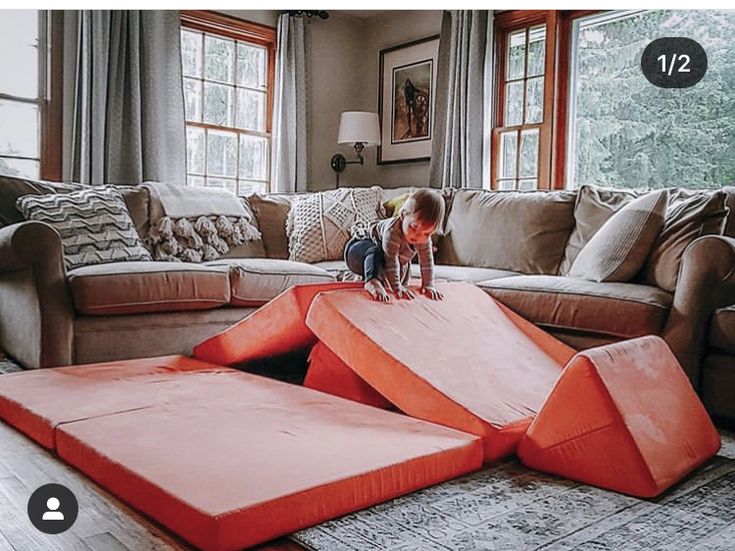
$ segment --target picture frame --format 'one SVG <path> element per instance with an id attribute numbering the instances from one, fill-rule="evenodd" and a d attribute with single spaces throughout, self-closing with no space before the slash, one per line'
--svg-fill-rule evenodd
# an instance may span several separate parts
<path id="1" fill-rule="evenodd" d="M 380 50 L 379 77 L 379 115 L 381 130 L 381 144 L 378 148 L 377 163 L 381 165 L 425 161 L 429 160 L 431 156 L 436 92 L 436 80 L 439 40 L 439 34 Z"/>

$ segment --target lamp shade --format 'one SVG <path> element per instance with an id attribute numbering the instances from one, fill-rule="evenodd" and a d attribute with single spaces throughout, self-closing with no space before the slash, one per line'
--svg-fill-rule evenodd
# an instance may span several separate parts
<path id="1" fill-rule="evenodd" d="M 366 145 L 380 145 L 381 141 L 378 114 L 376 113 L 359 111 L 347 111 L 341 113 L 338 140 L 338 144 L 352 144 L 360 142 Z"/>

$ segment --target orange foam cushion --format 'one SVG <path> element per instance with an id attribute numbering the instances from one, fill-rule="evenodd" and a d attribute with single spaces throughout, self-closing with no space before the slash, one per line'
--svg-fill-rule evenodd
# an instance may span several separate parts
<path id="1" fill-rule="evenodd" d="M 575 351 L 511 312 L 474 285 L 464 283 L 445 283 L 438 286 L 445 296 L 443 301 L 433 301 L 421 296 L 411 301 L 394 301 L 388 304 L 372 301 L 363 290 L 325 292 L 316 297 L 307 315 L 307 326 L 347 365 L 388 400 L 406 414 L 481 436 L 484 440 L 485 458 L 489 461 L 513 452 L 531 420 L 540 408 L 557 379 L 563 366 L 573 355 Z"/>
<path id="2" fill-rule="evenodd" d="M 303 386 L 368 405 L 385 409 L 392 409 L 393 405 L 362 379 L 325 345 L 319 341 L 313 348 L 309 357 L 309 366 Z"/>
<path id="3" fill-rule="evenodd" d="M 305 324 L 306 314 L 315 296 L 319 293 L 328 290 L 361 288 L 362 283 L 340 283 L 299 285 L 290 288 L 238 323 L 194 347 L 193 356 L 200 360 L 229 366 L 280 355 L 313 346 L 317 340 Z"/>
<path id="4" fill-rule="evenodd" d="M 154 405 L 166 400 L 184 385 L 181 374 L 186 373 L 194 375 L 204 372 L 220 372 L 227 369 L 181 356 L 163 357 L 30 371 L 3 375 L 0 379 L 0 418 L 48 449 L 54 448 L 54 428 L 63 423 Z"/>
<path id="5" fill-rule="evenodd" d="M 179 398 L 175 402 L 61 425 L 57 430 L 58 455 L 129 504 L 147 514 L 200 549 L 231 550 L 248 547 L 300 529 L 475 470 L 482 464 L 482 445 L 477 437 L 299 387 L 232 370 L 226 376 L 210 375 L 212 385 L 191 384 L 189 400 Z"/>
<path id="6" fill-rule="evenodd" d="M 649 497 L 658 495 L 716 453 L 720 445 L 719 435 L 676 359 L 664 341 L 658 337 L 648 336 L 580 352 L 569 364 L 519 446 L 518 454 L 523 463 L 532 468 L 634 496 Z"/>

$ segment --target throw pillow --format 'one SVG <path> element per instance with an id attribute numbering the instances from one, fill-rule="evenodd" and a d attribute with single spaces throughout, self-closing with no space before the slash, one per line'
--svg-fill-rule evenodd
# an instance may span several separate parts
<path id="1" fill-rule="evenodd" d="M 27 220 L 34 220 L 47 223 L 57 230 L 61 237 L 66 267 L 69 270 L 83 266 L 120 261 L 152 261 L 150 253 L 145 249 L 136 231 L 121 194 L 113 188 L 91 188 L 64 194 L 42 195 L 29 195 L 19 198 L 16 203 L 19 210 Z"/>
<path id="2" fill-rule="evenodd" d="M 564 256 L 559 269 L 560 275 L 568 275 L 572 265 L 578 254 L 592 237 L 615 212 L 639 196 L 640 192 L 628 190 L 606 189 L 588 185 L 583 185 L 578 189 L 574 208 L 574 227 L 565 246 Z"/>
<path id="3" fill-rule="evenodd" d="M 380 187 L 362 188 L 338 189 L 301 196 L 294 202 L 287 221 L 287 234 L 289 242 L 289 260 L 305 262 L 313 262 L 342 259 L 345 245 L 350 237 L 352 227 L 356 224 L 369 225 L 383 216 L 382 193 Z"/>
<path id="4" fill-rule="evenodd" d="M 230 252 L 232 247 L 237 247 L 247 242 L 260 240 L 260 233 L 249 218 L 243 216 L 203 215 L 195 217 L 176 217 L 162 216 L 151 228 L 146 240 L 153 251 L 154 259 L 164 261 L 180 261 L 197 263 L 205 261 L 213 261 Z"/>
<path id="5" fill-rule="evenodd" d="M 688 245 L 700 236 L 713 234 L 718 235 L 722 234 L 728 214 L 726 203 L 726 193 L 722 191 L 702 192 L 683 190 L 676 190 L 671 195 L 663 229 L 654 244 L 646 262 L 642 275 L 642 282 L 659 287 L 671 292 L 675 290 L 682 256 Z"/>
<path id="6" fill-rule="evenodd" d="M 571 267 L 570 276 L 600 282 L 625 282 L 633 278 L 643 266 L 654 242 L 662 229 L 668 200 L 668 189 L 649 193 L 630 202 L 614 214 L 594 235 L 579 253 Z"/>

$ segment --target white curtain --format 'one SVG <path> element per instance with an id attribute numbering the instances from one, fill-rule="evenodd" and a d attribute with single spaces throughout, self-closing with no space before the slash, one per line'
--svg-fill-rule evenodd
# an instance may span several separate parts
<path id="1" fill-rule="evenodd" d="M 440 36 L 434 128 L 430 169 L 430 184 L 434 187 L 483 187 L 483 157 L 484 123 L 489 114 L 486 92 L 486 68 L 493 66 L 487 56 L 492 56 L 492 43 L 488 42 L 488 30 L 492 25 L 492 14 L 484 10 L 453 10 L 444 12 Z"/>
<path id="2" fill-rule="evenodd" d="M 86 11 L 55 11 L 54 17 L 63 17 L 63 178 L 67 180 L 93 184 L 137 184 L 148 179 L 186 185 L 186 152 L 184 106 L 181 66 L 179 13 L 175 11 Z"/>
<path id="3" fill-rule="evenodd" d="M 307 93 L 308 25 L 303 17 L 296 17 L 284 13 L 279 16 L 277 34 L 277 53 L 273 121 L 272 166 L 272 190 L 279 192 L 306 191 L 308 174 Z"/>

